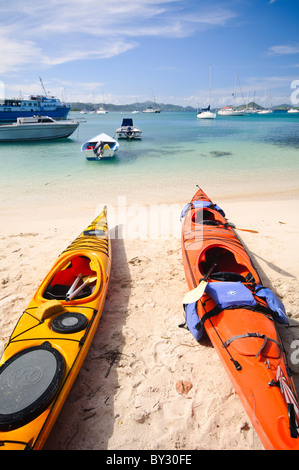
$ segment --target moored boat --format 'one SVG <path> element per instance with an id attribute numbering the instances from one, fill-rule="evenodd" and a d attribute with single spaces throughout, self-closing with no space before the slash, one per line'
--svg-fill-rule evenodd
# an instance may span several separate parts
<path id="1" fill-rule="evenodd" d="M 141 129 L 140 129 L 133 124 L 133 119 L 129 118 L 124 118 L 123 120 L 120 128 L 116 129 L 115 134 L 118 140 L 119 139 L 136 140 L 140 140 L 142 137 L 142 133 Z"/>
<path id="2" fill-rule="evenodd" d="M 104 133 L 98 135 L 87 141 L 82 145 L 81 150 L 85 155 L 88 160 L 100 160 L 114 157 L 116 153 L 119 148 L 119 144 L 116 140 Z"/>
<path id="3" fill-rule="evenodd" d="M 57 121 L 48 116 L 35 116 L 31 117 L 21 117 L 17 118 L 17 121 L 10 124 L 4 124 L 0 125 L 0 142 L 35 141 L 57 139 L 69 137 L 77 128 L 79 126 L 79 122 L 70 120 L 63 120 Z"/>
<path id="4" fill-rule="evenodd" d="M 48 116 L 54 119 L 66 119 L 71 107 L 71 106 L 62 102 L 53 96 L 35 95 L 31 95 L 26 98 L 18 98 L 4 99 L 0 104 L 0 121 L 5 122 L 11 122 L 16 121 L 18 117 L 32 117 L 38 114 L 42 116 Z"/>
<path id="5" fill-rule="evenodd" d="M 197 118 L 202 119 L 215 119 L 216 117 L 216 113 L 211 112 L 210 107 L 210 105 L 206 108 L 198 110 L 197 114 Z M 211 103 L 211 91 L 212 73 L 212 66 L 210 66 L 210 78 L 209 97 L 209 103 Z"/>
<path id="6" fill-rule="evenodd" d="M 218 115 L 223 116 L 243 116 L 244 114 L 244 112 L 236 109 L 230 106 L 226 106 L 219 110 L 218 111 Z"/>
<path id="7" fill-rule="evenodd" d="M 272 114 L 273 112 L 273 110 L 269 108 L 267 109 L 263 109 L 258 111 L 257 114 L 262 115 Z"/>
<path id="8" fill-rule="evenodd" d="M 235 230 L 233 224 L 228 223 L 222 210 L 209 199 L 200 188 L 182 212 L 182 251 L 185 274 L 190 291 L 186 295 L 184 301 L 187 326 L 199 342 L 204 332 L 208 335 L 242 403 L 265 449 L 299 449 L 299 438 L 298 434 L 299 416 L 298 398 L 286 357 L 283 344 L 278 333 L 277 323 L 287 325 L 289 321 L 282 303 L 272 291 L 263 285 L 259 275 Z"/>
<path id="9" fill-rule="evenodd" d="M 156 107 L 155 108 L 152 106 L 147 106 L 146 109 L 145 109 L 141 112 L 146 113 L 160 113 L 160 109 Z"/>
<path id="10" fill-rule="evenodd" d="M 55 422 L 83 362 L 96 330 L 102 313 L 109 281 L 111 262 L 111 247 L 108 232 L 106 207 L 100 215 L 74 240 L 58 258 L 38 289 L 15 327 L 7 344 L 0 362 L 0 450 L 38 450 L 42 448 Z"/>
<path id="11" fill-rule="evenodd" d="M 104 114 L 108 114 L 108 111 L 101 107 L 102 108 L 99 108 L 96 112 L 96 114 L 99 114 L 103 115 Z"/>
<path id="12" fill-rule="evenodd" d="M 236 72 L 235 77 L 235 87 L 233 95 L 234 99 L 234 103 L 233 106 L 226 106 L 221 109 L 218 111 L 218 115 L 223 116 L 242 116 L 244 115 L 244 111 L 240 109 L 236 109 L 237 86 L 237 82 L 239 82 L 240 91 L 241 91 L 243 97 L 243 95 L 238 77 Z M 245 107 L 245 101 L 244 103 L 244 109 Z M 244 102 L 244 97 L 243 100 Z"/>
<path id="13" fill-rule="evenodd" d="M 210 106 L 207 107 L 209 108 L 206 108 L 198 110 L 197 114 L 197 118 L 200 119 L 215 119 L 217 114 L 210 111 Z"/>

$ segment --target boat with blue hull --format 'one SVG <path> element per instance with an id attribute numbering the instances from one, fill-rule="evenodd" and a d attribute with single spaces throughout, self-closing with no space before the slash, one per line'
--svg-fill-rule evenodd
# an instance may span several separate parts
<path id="1" fill-rule="evenodd" d="M 22 117 L 33 117 L 34 115 L 47 116 L 57 120 L 58 119 L 66 119 L 71 107 L 71 106 L 60 101 L 59 99 L 52 96 L 36 95 L 32 95 L 25 99 L 5 99 L 0 102 L 0 121 L 5 122 L 12 122 L 17 121 L 17 118 Z"/>

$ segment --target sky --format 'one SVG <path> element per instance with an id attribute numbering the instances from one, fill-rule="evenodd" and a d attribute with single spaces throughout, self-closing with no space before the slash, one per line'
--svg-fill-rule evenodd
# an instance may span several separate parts
<path id="1" fill-rule="evenodd" d="M 0 0 L 0 78 L 5 98 L 24 96 L 28 94 L 42 93 L 39 77 L 43 80 L 47 92 L 69 102 L 81 102 L 124 104 L 154 100 L 158 103 L 169 103 L 184 106 L 203 107 L 209 104 L 216 107 L 232 104 L 235 98 L 235 105 L 254 100 L 260 104 L 268 106 L 284 103 L 299 104 L 299 53 L 298 21 L 299 17 L 299 0 L 75 0 L 49 0 L 45 1 L 29 0 Z M 237 80 L 236 96 L 233 94 Z"/>

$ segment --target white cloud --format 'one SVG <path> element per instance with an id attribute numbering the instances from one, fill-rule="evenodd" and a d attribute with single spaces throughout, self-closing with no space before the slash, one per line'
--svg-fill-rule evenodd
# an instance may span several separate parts
<path id="1" fill-rule="evenodd" d="M 53 57 L 44 57 L 43 63 L 50 66 L 62 64 L 68 62 L 79 60 L 94 59 L 92 60 L 110 58 L 125 52 L 135 47 L 135 43 L 128 43 L 119 40 L 112 43 L 103 42 L 97 46 L 99 47 L 93 46 L 93 49 L 80 49 L 80 47 L 74 48 L 74 50 L 65 50 L 64 54 L 57 54 Z"/>
<path id="2" fill-rule="evenodd" d="M 296 45 L 279 45 L 273 46 L 269 48 L 268 53 L 271 55 L 281 55 L 298 54 L 299 52 L 299 46 L 298 44 Z"/>
<path id="3" fill-rule="evenodd" d="M 38 45 L 34 41 L 28 40 L 21 40 L 15 37 L 10 35 L 6 28 L 3 28 L 0 33 L 0 73 L 3 74 L 13 71 L 17 71 L 20 67 L 37 60 L 42 60 L 42 51 Z"/>
<path id="4" fill-rule="evenodd" d="M 181 38 L 193 34 L 196 30 L 225 25 L 229 20 L 235 17 L 234 11 L 216 6 L 204 6 L 200 3 L 193 15 L 185 11 L 185 0 L 127 0 L 123 3 L 119 0 L 51 0 L 39 3 L 34 0 L 12 0 L 0 4 L 0 23 L 1 39 L 0 52 L 1 56 L 0 73 L 4 74 L 13 71 L 18 71 L 26 64 L 27 70 L 33 67 L 49 67 L 77 60 L 110 58 L 124 53 L 133 48 L 138 47 L 138 37 L 155 37 Z"/>

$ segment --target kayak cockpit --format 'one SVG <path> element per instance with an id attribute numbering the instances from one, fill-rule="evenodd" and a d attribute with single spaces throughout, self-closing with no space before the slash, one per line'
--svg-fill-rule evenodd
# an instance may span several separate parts
<path id="1" fill-rule="evenodd" d="M 95 267 L 92 260 L 86 256 L 78 256 L 78 255 L 66 260 L 62 265 L 60 265 L 47 284 L 42 296 L 44 299 L 51 300 L 53 299 L 68 302 L 74 300 L 81 300 L 90 297 L 94 291 L 97 284 L 99 285 L 101 276 L 99 271 Z"/>
<path id="2" fill-rule="evenodd" d="M 253 279 L 253 275 L 250 270 L 246 259 L 236 251 L 232 251 L 226 247 L 217 245 L 218 246 L 213 246 L 201 252 L 198 261 L 199 277 L 203 278 L 210 272 L 209 278 L 221 281 L 221 280 L 247 282 Z"/>
<path id="3" fill-rule="evenodd" d="M 204 224 L 208 225 L 210 224 L 212 225 L 220 223 L 225 223 L 221 214 L 217 211 L 213 210 L 209 208 L 200 208 L 194 212 L 191 219 L 193 224 Z"/>

